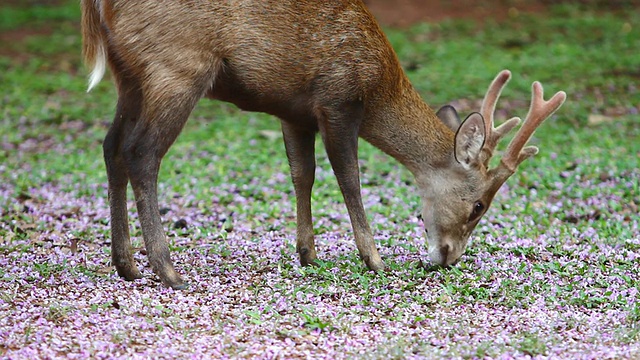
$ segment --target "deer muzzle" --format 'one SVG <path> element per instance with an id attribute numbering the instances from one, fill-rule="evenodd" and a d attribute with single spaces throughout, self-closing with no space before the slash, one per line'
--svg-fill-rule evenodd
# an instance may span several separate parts
<path id="1" fill-rule="evenodd" d="M 440 244 L 431 248 L 429 254 L 430 261 L 434 263 L 443 267 L 447 267 L 455 264 L 459 261 L 461 256 L 464 251 L 464 248 L 460 249 L 452 244 L 452 242 L 448 240 L 440 241 Z"/>

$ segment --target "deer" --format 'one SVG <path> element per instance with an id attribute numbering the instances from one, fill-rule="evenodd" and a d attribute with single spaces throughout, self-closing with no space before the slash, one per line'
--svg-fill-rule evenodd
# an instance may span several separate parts
<path id="1" fill-rule="evenodd" d="M 115 116 L 103 142 L 110 212 L 111 261 L 119 276 L 130 281 L 143 277 L 134 261 L 129 231 L 126 189 L 131 183 L 150 267 L 165 286 L 180 290 L 188 286 L 174 267 L 159 212 L 157 183 L 161 160 L 180 133 L 197 102 L 203 97 L 231 103 L 243 110 L 266 113 L 279 118 L 296 200 L 296 250 L 301 266 L 318 264 L 312 220 L 311 197 L 316 165 L 315 142 L 319 134 L 346 205 L 357 250 L 368 269 L 377 272 L 386 269 L 362 204 L 357 142 L 361 138 L 397 160 L 413 174 L 422 206 L 421 212 L 427 240 L 429 259 L 437 266 L 448 267 L 457 263 L 466 249 L 470 235 L 491 204 L 497 191 L 523 161 L 539 152 L 536 146 L 525 146 L 538 126 L 558 109 L 567 97 L 561 90 L 546 102 L 540 82 L 533 82 L 530 110 L 496 167 L 488 168 L 498 141 L 520 123 L 517 116 L 494 128 L 495 105 L 512 72 L 503 69 L 489 86 L 479 112 L 473 112 L 462 121 L 453 107 L 447 105 L 435 113 L 411 84 L 383 30 L 361 0 L 160 0 L 81 0 L 82 20 L 83 58 L 90 71 L 88 92 L 97 85 L 109 67 L 118 94 Z"/>

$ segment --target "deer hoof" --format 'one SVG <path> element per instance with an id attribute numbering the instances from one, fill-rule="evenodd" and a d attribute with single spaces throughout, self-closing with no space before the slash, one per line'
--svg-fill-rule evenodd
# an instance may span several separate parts
<path id="1" fill-rule="evenodd" d="M 190 285 L 182 280 L 180 276 L 174 276 L 170 278 L 172 279 L 162 278 L 161 276 L 162 283 L 169 287 L 170 287 L 175 290 L 183 290 L 185 289 Z"/>
<path id="2" fill-rule="evenodd" d="M 302 248 L 298 251 L 300 259 L 300 264 L 303 266 L 317 266 L 317 265 L 316 261 L 317 257 L 315 250 L 311 250 L 307 248 Z"/>
<path id="3" fill-rule="evenodd" d="M 380 272 L 384 270 L 386 266 L 382 259 L 377 255 L 373 257 L 368 256 L 363 259 L 365 263 L 369 269 L 375 272 Z"/>
<path id="4" fill-rule="evenodd" d="M 171 288 L 175 290 L 185 290 L 189 287 L 189 283 L 185 282 L 180 283 L 182 284 L 174 284 L 170 285 Z"/>
<path id="5" fill-rule="evenodd" d="M 123 278 L 128 281 L 134 281 L 134 280 L 143 278 L 143 274 L 139 271 L 135 265 L 128 265 L 124 266 L 120 265 L 122 266 L 116 266 L 116 270 L 119 276 Z"/>
<path id="6" fill-rule="evenodd" d="M 185 289 L 188 285 L 183 280 L 180 275 L 176 272 L 170 264 L 168 265 L 164 265 L 161 269 L 156 269 L 161 271 L 155 271 L 158 276 L 163 284 L 176 290 L 180 290 Z"/>

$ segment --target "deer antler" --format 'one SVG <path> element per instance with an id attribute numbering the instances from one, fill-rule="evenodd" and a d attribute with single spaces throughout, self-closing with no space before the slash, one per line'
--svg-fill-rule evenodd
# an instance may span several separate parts
<path id="1" fill-rule="evenodd" d="M 518 117 L 511 118 L 497 128 L 493 128 L 494 122 L 494 115 L 496 104 L 504 87 L 510 79 L 512 73 L 508 70 L 503 70 L 498 74 L 489 87 L 483 100 L 480 113 L 484 118 L 486 139 L 480 157 L 481 162 L 488 168 L 488 162 L 491 158 L 496 147 L 501 138 L 519 124 L 520 120 Z"/>
<path id="2" fill-rule="evenodd" d="M 542 85 L 537 81 L 532 84 L 532 98 L 530 108 L 524 122 L 510 143 L 499 165 L 488 172 L 493 179 L 491 187 L 496 190 L 513 174 L 521 162 L 538 153 L 538 148 L 534 146 L 525 147 L 527 142 L 541 123 L 558 109 L 566 99 L 566 94 L 563 90 L 558 92 L 548 101 L 544 101 Z M 486 137 L 484 146 L 480 155 L 480 161 L 488 168 L 488 163 L 499 140 L 512 129 L 520 123 L 520 118 L 516 117 L 510 119 L 497 128 L 493 128 L 493 117 L 496 103 L 503 88 L 512 74 L 507 70 L 503 70 L 496 77 L 488 89 L 482 104 L 481 113 L 485 121 Z"/>
<path id="3" fill-rule="evenodd" d="M 539 81 L 535 81 L 532 85 L 532 98 L 530 108 L 524 122 L 508 146 L 506 152 L 501 161 L 501 166 L 506 167 L 512 174 L 520 163 L 529 157 L 537 154 L 538 148 L 534 146 L 524 147 L 538 126 L 561 106 L 566 99 L 566 93 L 562 91 L 557 92 L 549 101 L 545 101 L 543 95 L 543 88 Z"/>

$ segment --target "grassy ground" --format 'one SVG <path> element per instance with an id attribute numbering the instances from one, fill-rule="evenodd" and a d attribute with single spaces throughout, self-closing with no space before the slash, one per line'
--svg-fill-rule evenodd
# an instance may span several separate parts
<path id="1" fill-rule="evenodd" d="M 532 141 L 542 149 L 539 155 L 525 163 L 499 193 L 493 206 L 473 234 L 473 242 L 458 267 L 430 272 L 416 265 L 428 254 L 418 214 L 419 204 L 409 172 L 364 142 L 360 150 L 364 199 L 380 251 L 391 271 L 376 275 L 365 271 L 355 249 L 344 205 L 324 153 L 319 152 L 317 178 L 313 200 L 319 254 L 324 261 L 319 268 L 300 268 L 294 250 L 294 199 L 277 121 L 265 115 L 241 112 L 229 104 L 201 101 L 181 137 L 166 156 L 160 176 L 160 203 L 178 269 L 192 285 L 188 291 L 165 290 L 155 279 L 141 250 L 134 254 L 147 278 L 128 283 L 117 278 L 109 263 L 108 207 L 100 143 L 109 125 L 115 101 L 113 86 L 105 80 L 91 94 L 85 94 L 85 72 L 80 65 L 79 9 L 75 1 L 49 7 L 0 7 L 0 358 L 96 357 L 250 357 L 281 358 L 318 357 L 347 358 L 640 358 L 640 235 L 638 209 L 640 202 L 640 93 L 637 86 L 640 75 L 640 14 L 636 11 L 595 13 L 573 6 L 557 6 L 546 16 L 519 17 L 479 28 L 466 20 L 387 31 L 413 83 L 433 107 L 452 102 L 465 113 L 478 109 L 478 102 L 493 76 L 504 67 L 515 73 L 500 105 L 500 118 L 526 113 L 531 81 L 540 79 L 549 93 L 565 89 L 570 97 L 561 110 L 541 127 Z M 136 212 L 130 211 L 135 245 L 142 246 Z"/>

